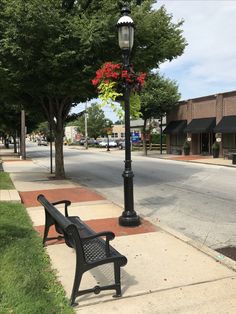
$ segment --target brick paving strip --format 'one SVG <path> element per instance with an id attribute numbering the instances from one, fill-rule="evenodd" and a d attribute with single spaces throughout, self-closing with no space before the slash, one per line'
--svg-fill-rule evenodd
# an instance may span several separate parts
<path id="1" fill-rule="evenodd" d="M 158 231 L 160 229 L 159 228 L 148 221 L 142 219 L 141 224 L 140 226 L 129 228 L 120 226 L 118 223 L 118 217 L 114 217 L 112 218 L 101 219 L 87 220 L 85 221 L 88 226 L 90 227 L 96 232 L 106 231 L 110 231 L 114 232 L 116 236 L 123 236 L 139 234 L 154 232 Z M 35 230 L 39 233 L 41 237 L 43 237 L 44 229 L 44 225 L 40 226 L 35 226 Z M 58 234 L 53 226 L 50 230 L 49 233 L 49 237 L 56 237 L 59 235 Z M 64 240 L 52 240 L 47 242 L 48 245 L 64 243 Z"/>
<path id="2" fill-rule="evenodd" d="M 26 207 L 29 207 L 40 206 L 40 205 L 37 200 L 37 196 L 42 193 L 50 202 L 54 202 L 60 200 L 69 200 L 73 203 L 76 202 L 95 201 L 102 200 L 106 199 L 102 196 L 96 193 L 95 192 L 83 187 L 78 187 L 74 188 L 53 189 L 47 190 L 39 190 L 33 191 L 19 192 L 22 201 Z"/>
<path id="3" fill-rule="evenodd" d="M 60 200 L 69 200 L 73 203 L 94 202 L 105 200 L 105 198 L 97 193 L 93 191 L 83 187 L 78 187 L 74 188 L 55 189 L 45 190 L 29 191 L 23 192 L 19 192 L 22 201 L 27 208 L 40 206 L 37 200 L 37 196 L 42 193 L 50 202 L 54 202 Z M 95 219 L 91 219 L 85 220 L 88 225 L 97 232 L 103 231 L 105 230 L 114 232 L 116 236 L 139 234 L 143 233 L 154 232 L 158 230 L 159 228 L 146 220 L 142 219 L 142 223 L 139 227 L 129 228 L 123 227 L 118 224 L 118 217 L 108 217 L 110 218 Z M 39 233 L 42 237 L 44 230 L 44 225 L 35 225 L 35 228 Z M 56 233 L 55 228 L 50 228 L 50 236 L 53 237 L 57 236 L 57 231 Z M 63 243 L 64 241 L 53 240 L 48 244 L 56 244 Z M 42 208 L 42 215 L 44 215 L 44 211 Z M 120 215 L 122 211 L 121 208 Z"/>

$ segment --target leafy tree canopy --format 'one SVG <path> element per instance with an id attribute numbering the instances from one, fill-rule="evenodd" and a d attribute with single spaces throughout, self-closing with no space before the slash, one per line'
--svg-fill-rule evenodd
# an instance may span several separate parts
<path id="1" fill-rule="evenodd" d="M 45 101 L 44 97 L 56 98 L 65 101 L 69 98 L 69 104 L 84 100 L 95 95 L 95 91 L 90 81 L 94 76 L 95 72 L 103 62 L 108 60 L 121 61 L 121 52 L 118 46 L 116 24 L 120 14 L 119 1 L 110 0 L 78 1 L 44 0 L 1 0 L 0 25 L 0 73 L 3 74 L 1 83 L 10 88 L 6 90 L 8 96 L 15 97 L 20 101 L 30 102 L 31 106 L 33 100 L 41 103 Z M 182 35 L 181 22 L 175 24 L 171 21 L 172 16 L 166 12 L 164 7 L 156 11 L 152 10 L 151 6 L 155 1 L 148 0 L 137 6 L 136 1 L 130 1 L 132 12 L 132 17 L 135 23 L 135 41 L 132 60 L 137 71 L 146 71 L 158 66 L 162 62 L 172 59 L 182 54 L 186 43 Z"/>
<path id="2" fill-rule="evenodd" d="M 107 134 L 107 130 L 106 129 L 111 127 L 113 123 L 112 122 L 112 121 L 106 118 L 102 109 L 98 105 L 94 103 L 88 108 L 87 113 L 88 117 L 87 120 L 87 124 L 88 136 L 95 139 L 100 136 L 103 136 Z M 85 134 L 85 124 L 84 117 L 80 117 L 74 125 L 78 125 L 78 131 L 84 134 Z"/>
<path id="3" fill-rule="evenodd" d="M 180 94 L 178 90 L 178 86 L 176 82 L 166 78 L 158 74 L 151 74 L 148 78 L 145 84 L 140 97 L 141 99 L 141 110 L 142 116 L 144 120 L 152 118 L 159 118 L 163 117 L 166 113 L 172 109 L 174 105 L 178 102 L 180 98 Z"/>

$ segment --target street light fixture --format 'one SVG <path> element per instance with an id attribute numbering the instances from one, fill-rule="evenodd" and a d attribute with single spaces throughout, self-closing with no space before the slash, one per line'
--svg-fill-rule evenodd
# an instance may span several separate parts
<path id="1" fill-rule="evenodd" d="M 119 224 L 122 226 L 136 226 L 140 225 L 140 217 L 136 213 L 134 209 L 133 188 L 133 178 L 134 176 L 131 165 L 132 162 L 131 157 L 130 130 L 130 86 L 126 81 L 124 88 L 124 95 L 125 117 L 125 167 L 124 171 L 122 175 L 124 179 L 124 210 L 122 214 L 119 218 Z M 130 71 L 130 62 L 129 62 L 131 50 L 132 50 L 134 39 L 134 23 L 129 15 L 131 12 L 128 7 L 124 6 L 121 11 L 122 17 L 117 21 L 118 35 L 119 45 L 122 51 L 123 66 L 125 70 Z"/>

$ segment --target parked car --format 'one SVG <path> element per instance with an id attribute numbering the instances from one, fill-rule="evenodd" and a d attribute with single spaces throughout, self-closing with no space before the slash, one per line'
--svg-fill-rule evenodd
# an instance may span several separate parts
<path id="1" fill-rule="evenodd" d="M 98 141 L 93 138 L 88 138 L 87 141 L 88 145 L 98 145 Z M 82 139 L 79 141 L 80 145 L 85 145 L 86 141 L 86 139 L 82 138 L 84 139 Z"/>
<path id="2" fill-rule="evenodd" d="M 122 141 L 118 143 L 118 148 L 121 150 L 125 148 L 125 141 Z"/>
<path id="3" fill-rule="evenodd" d="M 45 139 L 38 139 L 38 146 L 47 146 L 48 144 L 47 140 Z"/>
<path id="4" fill-rule="evenodd" d="M 100 142 L 99 145 L 101 147 L 108 147 L 108 141 L 106 140 L 104 140 Z M 115 141 L 109 140 L 109 147 L 117 147 L 117 143 Z"/>

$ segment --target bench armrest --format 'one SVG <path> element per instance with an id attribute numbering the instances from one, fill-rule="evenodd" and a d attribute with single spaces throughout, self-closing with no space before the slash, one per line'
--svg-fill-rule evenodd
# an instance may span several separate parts
<path id="1" fill-rule="evenodd" d="M 109 256 L 110 256 L 110 250 L 109 241 L 114 239 L 115 238 L 115 234 L 113 232 L 109 231 L 102 231 L 104 232 L 99 232 L 90 236 L 86 237 L 81 240 L 84 242 L 89 241 L 95 239 L 99 237 L 101 237 L 105 236 L 106 238 L 106 247 L 105 245 L 106 255 Z"/>
<path id="2" fill-rule="evenodd" d="M 104 232 L 99 232 L 84 238 L 83 237 L 83 241 L 91 240 L 96 238 L 99 237 L 105 236 L 108 241 L 109 239 L 109 241 L 114 239 L 115 238 L 115 234 L 113 232 L 109 231 L 102 231 Z"/>
<path id="3" fill-rule="evenodd" d="M 71 201 L 67 200 L 62 200 L 54 202 L 53 201 L 52 205 L 56 206 L 54 205 L 65 204 L 65 209 L 64 207 L 65 212 L 65 216 L 68 217 L 68 206 L 72 205 L 71 204 Z"/>

